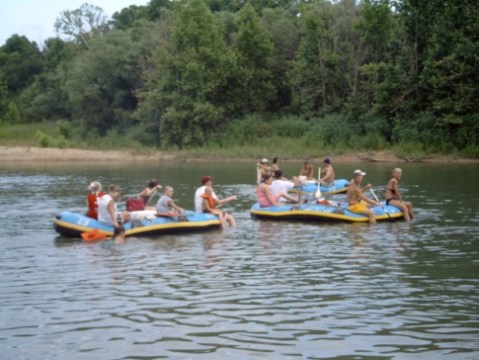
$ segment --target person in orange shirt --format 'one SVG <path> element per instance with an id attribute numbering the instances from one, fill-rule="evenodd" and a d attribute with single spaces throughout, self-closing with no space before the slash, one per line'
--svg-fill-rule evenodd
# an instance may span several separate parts
<path id="1" fill-rule="evenodd" d="M 206 186 L 205 193 L 201 196 L 203 199 L 202 204 L 202 208 L 203 212 L 218 215 L 222 225 L 224 227 L 229 224 L 232 228 L 236 226 L 235 218 L 231 215 L 221 210 L 215 208 L 219 203 L 213 196 L 213 191 L 210 186 Z"/>

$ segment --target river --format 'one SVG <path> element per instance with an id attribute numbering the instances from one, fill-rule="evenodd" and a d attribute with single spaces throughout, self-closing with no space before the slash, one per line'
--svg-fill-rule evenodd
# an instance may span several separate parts
<path id="1" fill-rule="evenodd" d="M 254 163 L 174 162 L 97 165 L 71 164 L 4 165 L 0 170 L 0 194 L 2 234 L 0 242 L 0 359 L 403 359 L 479 359 L 479 220 L 477 183 L 479 168 L 478 164 L 412 164 L 366 163 L 335 165 L 337 178 L 349 178 L 356 167 L 368 172 L 364 181 L 372 183 L 378 195 L 382 194 L 392 168 L 400 165 L 403 170 L 400 188 L 404 197 L 413 202 L 417 217 L 413 223 L 337 224 L 259 221 L 251 219 L 248 211 L 254 200 Z M 109 241 L 87 244 L 59 236 L 53 229 L 52 220 L 60 210 L 84 211 L 87 184 L 96 178 L 106 185 L 111 182 L 121 184 L 126 195 L 139 192 L 150 178 L 158 178 L 163 185 L 174 185 L 177 204 L 188 209 L 193 209 L 193 195 L 202 175 L 214 175 L 216 192 L 220 197 L 235 194 L 239 197 L 225 208 L 236 216 L 238 227 L 206 233 L 127 238 L 125 244 L 114 244 Z M 301 164 L 283 164 L 285 175 L 297 173 Z"/>

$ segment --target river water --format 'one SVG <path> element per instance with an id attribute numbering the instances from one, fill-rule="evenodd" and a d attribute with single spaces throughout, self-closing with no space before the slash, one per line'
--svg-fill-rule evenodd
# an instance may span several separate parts
<path id="1" fill-rule="evenodd" d="M 66 164 L 2 166 L 0 170 L 0 194 L 2 234 L 0 241 L 0 359 L 438 359 L 479 359 L 479 222 L 477 184 L 479 165 L 366 163 L 335 165 L 337 176 L 347 178 L 358 167 L 367 172 L 365 181 L 372 183 L 377 195 L 382 195 L 392 167 L 402 165 L 403 171 L 400 187 L 405 198 L 413 202 L 417 216 L 413 223 L 343 224 L 273 222 L 250 219 L 248 210 L 254 201 L 255 166 L 248 163 L 165 162 L 103 165 Z M 174 185 L 177 204 L 188 209 L 193 209 L 193 195 L 201 175 L 215 176 L 215 191 L 220 197 L 235 194 L 239 199 L 225 207 L 236 216 L 238 227 L 206 233 L 130 238 L 123 244 L 114 244 L 108 241 L 86 244 L 56 235 L 51 220 L 61 210 L 84 211 L 86 188 L 90 181 L 98 179 L 105 185 L 112 182 L 121 184 L 126 194 L 138 193 L 150 178 L 157 177 L 163 185 Z M 296 174 L 301 164 L 283 165 L 286 175 Z"/>

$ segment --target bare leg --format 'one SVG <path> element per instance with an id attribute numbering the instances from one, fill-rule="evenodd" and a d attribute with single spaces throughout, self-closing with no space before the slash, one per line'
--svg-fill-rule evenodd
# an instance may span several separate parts
<path id="1" fill-rule="evenodd" d="M 405 221 L 408 222 L 412 221 L 411 220 L 410 216 L 409 211 L 406 204 L 397 200 L 392 200 L 388 203 L 398 208 L 403 212 Z"/>
<path id="2" fill-rule="evenodd" d="M 236 227 L 236 223 L 234 218 L 233 216 L 229 214 L 225 214 L 225 218 L 227 223 L 232 227 Z"/>
<path id="3" fill-rule="evenodd" d="M 376 221 L 374 211 L 370 209 L 368 209 L 365 214 L 367 215 L 369 219 L 369 223 L 372 224 L 376 224 Z"/>

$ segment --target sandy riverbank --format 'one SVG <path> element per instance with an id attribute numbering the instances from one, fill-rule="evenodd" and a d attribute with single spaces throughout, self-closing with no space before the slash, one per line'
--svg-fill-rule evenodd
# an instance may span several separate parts
<path id="1" fill-rule="evenodd" d="M 90 163 L 101 162 L 130 162 L 179 160 L 188 161 L 208 161 L 243 160 L 240 158 L 232 158 L 210 157 L 206 158 L 190 156 L 180 153 L 174 153 L 157 151 L 147 152 L 122 151 L 110 150 L 105 151 L 99 150 L 77 149 L 41 148 L 37 147 L 14 147 L 0 146 L 0 163 L 41 162 L 47 163 L 50 162 L 86 162 Z M 399 162 L 416 161 L 412 159 L 399 158 L 391 152 L 385 151 L 377 151 L 375 152 L 363 152 L 352 154 L 345 154 L 331 155 L 335 162 L 352 163 L 360 161 L 379 162 Z M 474 162 L 479 163 L 479 159 L 457 159 L 452 156 L 438 155 L 432 155 L 419 160 L 425 162 Z M 299 161 L 304 159 L 283 159 L 283 161 Z M 310 160 L 317 161 L 322 161 L 322 157 Z M 250 161 L 253 159 L 242 159 L 246 161 Z"/>

